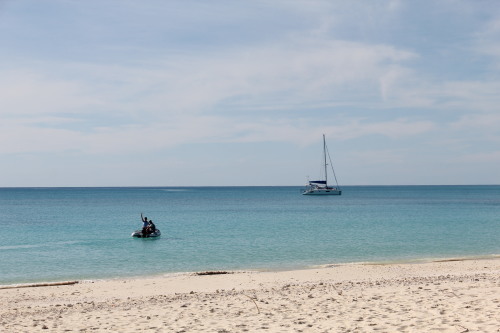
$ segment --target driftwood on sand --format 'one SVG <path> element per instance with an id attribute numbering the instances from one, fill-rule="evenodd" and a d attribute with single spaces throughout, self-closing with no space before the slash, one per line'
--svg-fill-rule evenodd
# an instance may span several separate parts
<path id="1" fill-rule="evenodd" d="M 65 281 L 63 282 L 44 283 L 28 284 L 17 285 L 5 286 L 0 286 L 0 289 L 11 289 L 24 288 L 43 287 L 56 286 L 69 285 L 73 285 L 78 283 L 80 281 Z"/>
<path id="2" fill-rule="evenodd" d="M 193 274 L 200 276 L 211 275 L 233 274 L 231 273 L 233 272 L 223 271 L 207 271 L 203 272 L 197 272 Z"/>

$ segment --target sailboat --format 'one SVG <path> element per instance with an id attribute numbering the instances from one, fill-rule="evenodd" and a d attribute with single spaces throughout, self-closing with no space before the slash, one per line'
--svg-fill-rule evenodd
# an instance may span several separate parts
<path id="1" fill-rule="evenodd" d="M 341 195 L 342 192 L 338 184 L 329 153 L 327 148 L 325 136 L 323 133 L 323 153 L 324 179 L 319 180 L 309 181 L 302 193 L 304 195 Z M 333 175 L 335 180 L 336 186 L 334 187 L 328 185 L 327 154 L 330 163 Z"/>

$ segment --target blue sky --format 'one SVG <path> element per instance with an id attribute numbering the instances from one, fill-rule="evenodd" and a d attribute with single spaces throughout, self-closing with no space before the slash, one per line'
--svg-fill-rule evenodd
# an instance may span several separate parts
<path id="1" fill-rule="evenodd" d="M 0 0 L 0 186 L 114 186 L 303 185 L 307 176 L 315 178 L 320 170 L 322 133 L 326 134 L 339 182 L 344 185 L 411 184 L 500 184 L 500 3 L 496 1 L 330 1 L 314 0 L 232 1 L 33 0 Z"/>

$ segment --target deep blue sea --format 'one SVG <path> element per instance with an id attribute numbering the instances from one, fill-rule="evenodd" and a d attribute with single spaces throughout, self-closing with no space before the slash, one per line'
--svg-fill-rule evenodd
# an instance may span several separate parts
<path id="1" fill-rule="evenodd" d="M 169 273 L 214 270 L 265 269 L 275 270 L 300 268 L 316 265 L 356 262 L 392 262 L 464 257 L 486 257 L 500 254 L 500 186 L 345 186 L 342 196 L 302 196 L 299 187 L 202 187 L 96 188 L 0 188 L 0 284 L 142 276 Z M 129 236 L 141 226 L 140 212 L 154 221 L 163 236 L 158 239 L 136 239 Z"/>

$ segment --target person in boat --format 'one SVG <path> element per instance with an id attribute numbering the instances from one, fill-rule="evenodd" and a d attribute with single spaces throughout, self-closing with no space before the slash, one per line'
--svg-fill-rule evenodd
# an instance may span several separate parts
<path id="1" fill-rule="evenodd" d="M 149 222 L 147 218 L 148 217 L 143 217 L 143 215 L 141 212 L 141 219 L 143 223 L 142 232 L 143 237 L 148 235 L 148 230 Z"/>
<path id="2" fill-rule="evenodd" d="M 152 220 L 149 220 L 149 223 L 147 229 L 148 234 L 151 234 L 155 232 L 156 231 L 156 227 Z"/>

